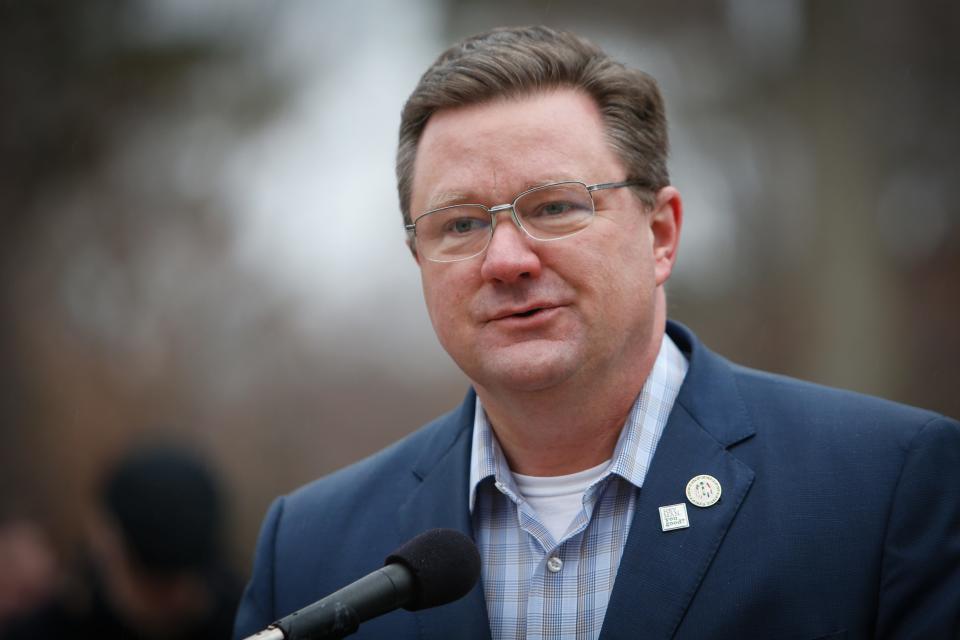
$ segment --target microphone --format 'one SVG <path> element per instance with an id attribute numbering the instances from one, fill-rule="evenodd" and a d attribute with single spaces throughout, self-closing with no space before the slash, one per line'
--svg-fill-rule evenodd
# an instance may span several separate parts
<path id="1" fill-rule="evenodd" d="M 480 574 L 480 556 L 472 539 L 456 530 L 448 529 L 432 529 L 418 535 L 404 544 L 387 557 L 384 566 L 318 601 L 275 622 L 246 640 L 321 640 L 343 638 L 357 631 L 360 623 L 402 607 L 412 612 L 449 603 L 466 595 L 476 583 Z"/>

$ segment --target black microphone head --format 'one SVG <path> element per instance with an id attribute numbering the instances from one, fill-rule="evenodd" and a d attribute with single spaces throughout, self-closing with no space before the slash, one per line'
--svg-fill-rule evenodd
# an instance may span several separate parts
<path id="1" fill-rule="evenodd" d="M 399 547 L 385 560 L 385 564 L 399 563 L 408 568 L 413 575 L 416 586 L 414 598 L 403 607 L 412 611 L 443 605 L 465 596 L 475 586 L 480 574 L 480 555 L 472 539 L 460 532 L 452 529 L 432 529 L 418 535 Z"/>

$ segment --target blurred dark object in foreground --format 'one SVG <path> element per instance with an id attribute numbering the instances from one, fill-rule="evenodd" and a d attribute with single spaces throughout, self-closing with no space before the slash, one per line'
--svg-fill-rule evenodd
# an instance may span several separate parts
<path id="1" fill-rule="evenodd" d="M 3 638 L 9 640 L 64 637 L 157 640 L 223 639 L 230 638 L 234 613 L 240 591 L 240 582 L 225 567 L 221 557 L 223 505 L 218 483 L 206 465 L 195 456 L 172 448 L 141 449 L 125 458 L 108 474 L 102 488 L 100 505 L 87 524 L 87 543 L 84 560 L 76 576 L 36 611 L 11 625 Z"/>

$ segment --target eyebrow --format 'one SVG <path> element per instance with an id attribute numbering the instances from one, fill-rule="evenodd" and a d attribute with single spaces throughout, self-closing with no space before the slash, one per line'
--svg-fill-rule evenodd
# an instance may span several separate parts
<path id="1" fill-rule="evenodd" d="M 448 206 L 472 204 L 482 204 L 479 199 L 469 195 L 463 191 L 444 191 L 431 198 L 426 204 L 426 208 L 420 213 L 431 211 Z M 574 178 L 560 177 L 555 177 L 527 183 L 525 187 L 516 192 L 512 197 L 511 200 L 521 193 L 540 187 L 565 182 L 583 182 Z"/>
<path id="2" fill-rule="evenodd" d="M 430 198 L 425 206 L 424 212 L 431 211 L 436 209 L 459 204 L 479 204 L 479 202 L 473 201 L 467 202 L 471 199 L 464 192 L 456 191 L 442 192 Z"/>

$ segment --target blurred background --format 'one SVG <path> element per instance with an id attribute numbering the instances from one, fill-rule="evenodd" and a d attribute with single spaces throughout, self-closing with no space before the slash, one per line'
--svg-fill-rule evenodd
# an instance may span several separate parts
<path id="1" fill-rule="evenodd" d="M 405 248 L 392 168 L 401 105 L 423 71 L 453 40 L 500 24 L 542 23 L 574 30 L 659 79 L 667 99 L 672 139 L 672 175 L 686 202 L 679 266 L 669 288 L 671 315 L 694 329 L 714 350 L 745 364 L 960 415 L 960 46 L 960 4 L 946 0 L 829 0 L 599 1 L 326 0 L 322 1 L 96 0 L 73 2 L 0 0 L 0 518 L 25 517 L 41 525 L 61 562 L 69 564 L 103 469 L 127 449 L 151 441 L 179 442 L 208 458 L 229 495 L 228 557 L 245 574 L 261 517 L 271 498 L 372 452 L 460 402 L 467 383 L 434 339 L 421 297 L 417 270 Z"/>

